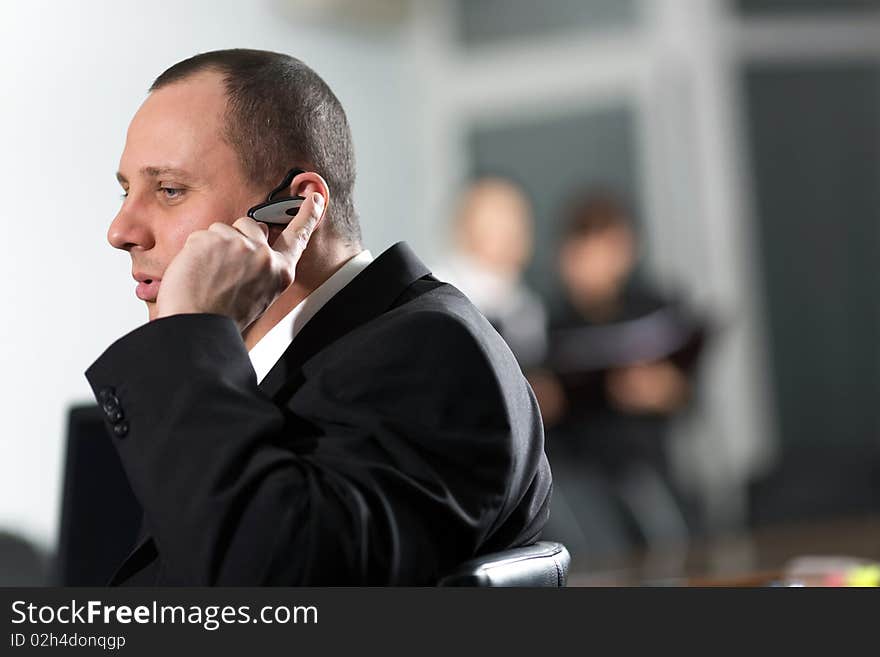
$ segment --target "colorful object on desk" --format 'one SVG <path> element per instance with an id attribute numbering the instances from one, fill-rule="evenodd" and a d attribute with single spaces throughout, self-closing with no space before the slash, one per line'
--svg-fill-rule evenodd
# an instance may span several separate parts
<path id="1" fill-rule="evenodd" d="M 880 564 L 870 564 L 851 569 L 847 573 L 845 586 L 856 587 L 876 587 L 880 586 Z"/>
<path id="2" fill-rule="evenodd" d="M 839 556 L 818 556 L 814 555 L 798 557 L 789 562 L 783 578 L 787 585 L 794 585 L 828 587 L 880 587 L 880 562 L 855 557 Z"/>
<path id="3" fill-rule="evenodd" d="M 829 587 L 842 587 L 847 586 L 846 579 L 846 571 L 837 571 L 826 574 L 823 581 L 822 586 Z"/>

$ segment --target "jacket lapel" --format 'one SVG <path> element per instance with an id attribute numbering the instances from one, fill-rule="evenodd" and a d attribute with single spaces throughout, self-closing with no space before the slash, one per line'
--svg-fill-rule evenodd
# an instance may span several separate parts
<path id="1" fill-rule="evenodd" d="M 156 556 L 155 544 L 146 526 L 145 516 L 141 521 L 141 526 L 133 547 L 120 566 L 113 575 L 107 586 L 117 586 L 150 563 Z"/>
<path id="2" fill-rule="evenodd" d="M 327 302 L 303 328 L 258 387 L 278 404 L 282 404 L 301 383 L 301 368 L 306 361 L 330 344 L 389 309 L 395 300 L 415 281 L 431 273 L 405 242 L 399 242 L 385 251 L 346 286 Z"/>

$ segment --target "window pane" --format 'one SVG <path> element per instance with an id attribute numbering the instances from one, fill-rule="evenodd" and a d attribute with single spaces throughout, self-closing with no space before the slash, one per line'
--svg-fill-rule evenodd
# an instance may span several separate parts
<path id="1" fill-rule="evenodd" d="M 821 444 L 841 447 L 876 443 L 880 430 L 880 305 L 876 282 L 880 258 L 880 72 L 875 64 L 866 62 L 833 66 L 751 65 L 744 76 L 755 188 L 759 239 L 775 389 L 783 448 Z"/>
<path id="2" fill-rule="evenodd" d="M 880 9 L 880 0 L 734 0 L 734 4 L 739 13 L 746 15 L 791 14 L 800 12 L 809 13 L 837 13 L 851 11 L 875 10 Z"/>
<path id="3" fill-rule="evenodd" d="M 637 23 L 638 0 L 545 0 L 539 3 L 532 0 L 457 0 L 457 13 L 460 21 L 459 30 L 462 42 L 470 46 L 491 42 L 555 34 L 563 34 L 568 31 L 599 30 L 612 29 Z"/>

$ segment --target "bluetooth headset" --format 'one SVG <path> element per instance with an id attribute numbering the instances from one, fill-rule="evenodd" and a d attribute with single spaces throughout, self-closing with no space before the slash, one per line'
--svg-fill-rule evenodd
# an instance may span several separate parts
<path id="1" fill-rule="evenodd" d="M 269 224 L 284 226 L 288 224 L 297 213 L 305 198 L 301 196 L 283 196 L 275 199 L 274 196 L 289 187 L 294 177 L 306 171 L 300 169 L 291 169 L 286 175 L 282 182 L 269 193 L 265 202 L 251 207 L 246 215 L 257 221 Z"/>

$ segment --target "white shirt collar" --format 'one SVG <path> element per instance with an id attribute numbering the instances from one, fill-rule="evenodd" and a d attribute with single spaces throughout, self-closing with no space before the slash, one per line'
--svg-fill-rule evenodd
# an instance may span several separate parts
<path id="1" fill-rule="evenodd" d="M 345 264 L 287 314 L 248 352 L 259 384 L 277 362 L 296 336 L 313 316 L 334 296 L 340 291 L 374 260 L 370 250 L 363 250 L 357 255 L 348 260 Z"/>

